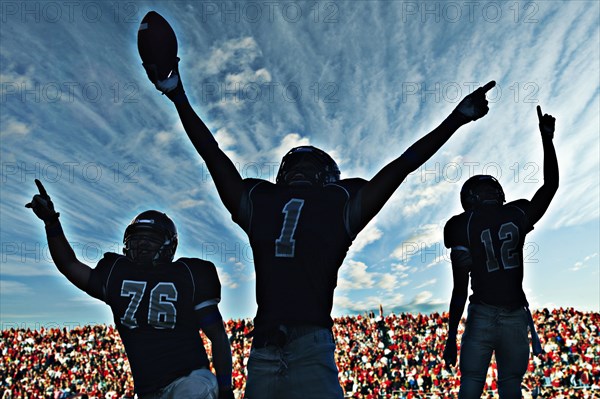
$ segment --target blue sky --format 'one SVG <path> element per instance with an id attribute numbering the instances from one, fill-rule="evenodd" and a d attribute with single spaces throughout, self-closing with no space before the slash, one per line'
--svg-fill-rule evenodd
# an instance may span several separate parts
<path id="1" fill-rule="evenodd" d="M 177 255 L 202 257 L 216 263 L 223 287 L 221 310 L 226 318 L 255 316 L 253 256 L 243 231 L 235 225 L 219 200 L 208 171 L 183 132 L 174 108 L 147 80 L 136 49 L 138 23 L 149 10 L 156 10 L 170 22 L 178 35 L 181 73 L 190 101 L 244 176 L 273 180 L 281 157 L 294 145 L 311 144 L 328 151 L 340 165 L 343 177 L 370 177 L 420 137 L 438 125 L 467 93 L 493 79 L 498 86 L 489 93 L 490 111 L 486 117 L 459 130 L 431 160 L 407 178 L 381 212 L 356 239 L 340 271 L 333 315 L 361 313 L 383 305 L 385 311 L 444 311 L 448 306 L 452 285 L 449 257 L 442 243 L 442 225 L 460 210 L 459 189 L 472 174 L 488 173 L 500 178 L 508 200 L 532 197 L 543 181 L 541 142 L 537 127 L 536 105 L 557 118 L 555 143 L 561 172 L 561 186 L 549 210 L 526 240 L 524 286 L 532 308 L 570 306 L 583 310 L 600 311 L 599 241 L 599 147 L 600 6 L 596 1 L 546 2 L 210 2 L 1 2 L 0 55 L 1 222 L 0 307 L 3 328 L 26 325 L 70 325 L 113 321 L 107 306 L 79 291 L 57 272 L 49 256 L 42 223 L 24 206 L 35 192 L 34 178 L 42 180 L 61 215 L 61 221 L 79 259 L 93 267 L 107 251 L 120 252 L 123 229 L 136 214 L 150 208 L 165 210 L 179 226 L 180 244 Z"/>

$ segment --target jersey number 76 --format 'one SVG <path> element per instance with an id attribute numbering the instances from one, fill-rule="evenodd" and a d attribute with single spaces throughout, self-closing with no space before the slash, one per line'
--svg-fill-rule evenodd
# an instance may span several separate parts
<path id="1" fill-rule="evenodd" d="M 177 312 L 174 304 L 177 300 L 178 294 L 176 287 L 172 282 L 158 282 L 150 293 L 147 320 L 148 325 L 158 329 L 171 329 L 175 328 Z M 147 282 L 143 281 L 123 280 L 121 291 L 121 296 L 131 298 L 127 308 L 120 320 L 123 325 L 131 329 L 139 327 L 138 321 L 136 315 L 140 304 L 143 299 L 147 284 Z"/>

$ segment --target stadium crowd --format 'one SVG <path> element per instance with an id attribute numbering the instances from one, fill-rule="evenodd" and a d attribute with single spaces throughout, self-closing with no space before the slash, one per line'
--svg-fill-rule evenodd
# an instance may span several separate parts
<path id="1" fill-rule="evenodd" d="M 443 399 L 456 397 L 459 384 L 459 370 L 447 370 L 443 367 L 442 354 L 446 339 L 447 313 L 383 315 L 371 314 L 336 318 L 333 331 L 337 341 L 337 361 L 340 372 L 339 378 L 347 398 L 385 399 Z M 112 326 L 97 325 L 71 328 L 29 329 L 6 329 L 1 332 L 0 347 L 0 399 L 46 398 L 51 399 L 76 398 L 112 399 L 133 398 L 133 384 L 127 358 L 117 332 Z M 600 398 L 600 313 L 582 313 L 570 308 L 536 311 L 533 316 L 546 354 L 530 359 L 529 370 L 523 382 L 524 398 Z M 252 330 L 251 320 L 228 320 L 226 324 L 233 352 L 233 375 L 236 397 L 241 398 L 245 383 L 245 372 L 251 341 L 246 335 Z M 495 362 L 489 368 L 486 389 L 489 398 L 497 398 Z"/>

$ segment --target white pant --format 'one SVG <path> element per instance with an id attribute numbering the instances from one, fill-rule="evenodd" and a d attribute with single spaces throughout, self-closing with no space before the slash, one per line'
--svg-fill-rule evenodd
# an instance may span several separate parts
<path id="1" fill-rule="evenodd" d="M 218 395 L 218 386 L 216 376 L 206 369 L 196 369 L 188 375 L 177 379 L 159 391 L 149 394 L 142 395 L 140 399 L 217 399 Z"/>

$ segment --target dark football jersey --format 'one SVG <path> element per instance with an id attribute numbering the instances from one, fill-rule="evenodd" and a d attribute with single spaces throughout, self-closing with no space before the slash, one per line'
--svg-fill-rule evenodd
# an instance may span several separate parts
<path id="1" fill-rule="evenodd" d="M 301 186 L 281 186 L 263 180 L 245 179 L 246 190 L 239 213 L 232 217 L 248 234 L 253 253 L 257 280 L 256 287 L 258 308 L 254 326 L 259 331 L 281 324 L 288 325 L 308 324 L 331 327 L 333 323 L 330 315 L 333 303 L 333 293 L 337 283 L 337 273 L 357 232 L 352 231 L 358 212 L 356 193 L 366 181 L 361 179 L 347 179 L 323 187 Z"/>
<path id="2" fill-rule="evenodd" d="M 152 392 L 167 385 L 175 379 L 201 367 L 208 367 L 208 360 L 199 331 L 199 322 L 195 311 L 204 307 L 217 304 L 220 299 L 220 284 L 215 267 L 212 263 L 198 259 L 182 258 L 169 264 L 147 267 L 138 266 L 124 256 L 107 252 L 92 271 L 86 292 L 92 296 L 104 301 L 111 307 L 115 323 L 125 347 L 131 367 L 136 392 L 141 393 Z"/>
<path id="3" fill-rule="evenodd" d="M 501 206 L 495 205 L 484 205 L 472 211 L 468 211 L 453 217 L 447 223 L 444 230 L 445 246 L 449 248 L 463 247 L 469 250 L 472 260 L 472 265 L 470 270 L 471 286 L 473 293 L 469 299 L 473 303 L 484 303 L 499 306 L 517 307 L 527 305 L 526 297 L 522 289 L 523 273 L 523 249 L 525 237 L 533 228 L 528 221 L 527 212 L 529 201 L 525 200 L 518 200 Z"/>

